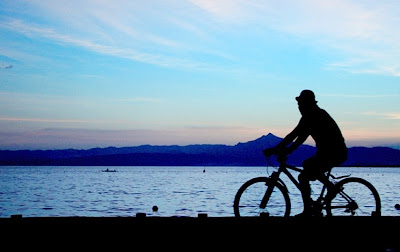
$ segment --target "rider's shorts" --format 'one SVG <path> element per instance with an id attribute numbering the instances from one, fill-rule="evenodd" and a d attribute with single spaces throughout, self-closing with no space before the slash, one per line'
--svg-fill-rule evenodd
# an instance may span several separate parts
<path id="1" fill-rule="evenodd" d="M 325 172 L 330 171 L 334 167 L 339 165 L 346 161 L 347 157 L 347 149 L 340 153 L 336 153 L 322 154 L 317 152 L 315 155 L 307 159 L 303 162 L 303 166 L 304 170 L 301 173 L 302 177 L 313 181 L 324 175 Z"/>

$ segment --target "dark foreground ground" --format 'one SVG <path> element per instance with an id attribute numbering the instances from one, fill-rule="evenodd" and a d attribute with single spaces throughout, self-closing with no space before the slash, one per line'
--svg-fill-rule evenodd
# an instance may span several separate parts
<path id="1" fill-rule="evenodd" d="M 2 248 L 13 248 L 9 251 L 22 251 L 26 249 L 34 251 L 97 251 L 168 251 L 226 251 L 381 251 L 400 251 L 400 217 L 341 217 L 301 219 L 295 218 L 275 218 L 267 217 L 263 218 L 205 217 L 194 218 L 188 217 L 41 217 L 39 218 L 0 218 L 0 224 Z"/>

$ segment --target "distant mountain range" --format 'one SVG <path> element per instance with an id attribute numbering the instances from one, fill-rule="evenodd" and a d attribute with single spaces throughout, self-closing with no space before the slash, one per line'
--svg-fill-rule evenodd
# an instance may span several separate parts
<path id="1" fill-rule="evenodd" d="M 4 150 L 0 151 L 0 165 L 33 165 L 37 166 L 52 165 L 57 166 L 61 165 L 70 166 L 262 166 L 266 165 L 266 160 L 262 153 L 264 149 L 276 146 L 282 139 L 270 133 L 255 140 L 244 143 L 239 143 L 233 146 L 225 145 L 194 145 L 180 146 L 176 145 L 166 146 L 159 146 L 145 145 L 133 147 L 126 147 L 118 148 L 114 147 L 102 148 L 96 148 L 85 150 L 70 149 L 60 150 L 22 150 L 14 151 Z M 349 155 L 348 160 L 341 166 L 374 166 L 391 167 L 400 166 L 400 150 L 386 147 L 375 147 L 371 148 L 361 147 L 353 147 L 349 149 Z M 305 158 L 309 157 L 315 153 L 316 148 L 308 145 L 302 145 L 294 152 L 289 157 L 288 163 L 299 166 Z M 276 164 L 276 161 L 271 161 Z"/>

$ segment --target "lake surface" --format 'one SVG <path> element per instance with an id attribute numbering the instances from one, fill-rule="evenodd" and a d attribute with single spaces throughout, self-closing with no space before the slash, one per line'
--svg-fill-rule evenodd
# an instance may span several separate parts
<path id="1" fill-rule="evenodd" d="M 64 216 L 134 216 L 139 212 L 143 212 L 150 216 L 196 216 L 200 213 L 206 213 L 210 216 L 233 216 L 233 202 L 236 192 L 243 183 L 254 177 L 267 176 L 273 172 L 275 168 L 257 167 L 73 167 L 61 166 L 47 167 L 29 166 L 25 167 L 3 166 L 0 169 L 0 217 L 8 217 L 15 214 L 21 214 L 25 217 Z M 334 168 L 333 174 L 339 176 L 349 174 L 355 177 L 361 177 L 372 183 L 380 194 L 382 203 L 382 215 L 400 216 L 400 210 L 396 210 L 394 204 L 400 204 L 400 168 Z M 301 212 L 303 208 L 300 193 L 283 174 L 282 177 L 289 188 L 292 206 L 291 216 Z M 319 193 L 320 184 L 316 182 L 311 185 L 315 193 Z M 100 172 L 108 168 L 118 172 Z M 151 211 L 154 205 L 158 206 L 158 212 Z"/>

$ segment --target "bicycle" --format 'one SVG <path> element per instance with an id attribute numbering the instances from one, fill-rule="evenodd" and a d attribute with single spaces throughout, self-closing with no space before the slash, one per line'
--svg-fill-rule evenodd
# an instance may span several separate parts
<path id="1" fill-rule="evenodd" d="M 301 173 L 302 169 L 286 163 L 287 159 L 286 154 L 278 153 L 270 153 L 276 156 L 279 163 L 279 167 L 277 171 L 272 172 L 271 176 L 267 177 L 256 177 L 244 183 L 239 189 L 235 196 L 234 203 L 234 213 L 236 217 L 245 216 L 273 216 L 290 217 L 291 205 L 288 188 L 280 177 L 283 172 L 300 191 L 300 184 L 288 170 L 292 170 Z M 362 178 L 352 177 L 348 175 L 337 177 L 333 176 L 330 170 L 318 179 L 323 185 L 321 192 L 317 200 L 312 202 L 312 208 L 315 216 L 323 216 L 323 210 L 329 216 L 381 216 L 381 203 L 379 194 L 372 184 Z"/>

